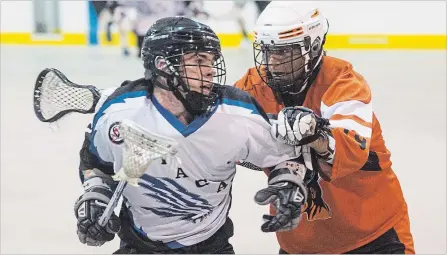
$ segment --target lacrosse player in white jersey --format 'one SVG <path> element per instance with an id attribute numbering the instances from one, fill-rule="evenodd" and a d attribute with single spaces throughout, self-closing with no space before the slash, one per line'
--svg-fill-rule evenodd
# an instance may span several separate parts
<path id="1" fill-rule="evenodd" d="M 142 58 L 145 70 L 145 78 L 123 84 L 112 93 L 106 92 L 98 105 L 91 125 L 91 132 L 87 132 L 81 154 L 80 172 L 85 191 L 75 204 L 79 239 L 83 244 L 99 246 L 113 239 L 117 232 L 121 240 L 121 246 L 117 253 L 235 253 L 229 239 L 233 234 L 233 225 L 228 215 L 231 204 L 231 189 L 237 163 L 241 161 L 248 162 L 263 168 L 271 168 L 267 187 L 256 193 L 255 200 L 259 203 L 274 203 L 280 212 L 275 216 L 265 215 L 265 222 L 260 228 L 265 232 L 289 230 L 297 226 L 303 203 L 307 198 L 306 182 L 314 172 L 304 166 L 300 147 L 286 145 L 272 137 L 268 118 L 256 101 L 247 93 L 234 87 L 223 85 L 225 77 L 225 65 L 218 37 L 208 26 L 183 17 L 171 17 L 158 20 L 148 30 L 142 49 Z M 111 177 L 121 168 L 123 139 L 117 127 L 125 119 L 131 120 L 149 131 L 178 141 L 177 155 L 181 160 L 179 167 L 173 170 L 162 159 L 153 161 L 138 182 L 138 186 L 127 185 L 123 193 L 124 202 L 119 216 L 113 215 L 104 229 L 97 223 L 112 195 L 116 184 Z"/>

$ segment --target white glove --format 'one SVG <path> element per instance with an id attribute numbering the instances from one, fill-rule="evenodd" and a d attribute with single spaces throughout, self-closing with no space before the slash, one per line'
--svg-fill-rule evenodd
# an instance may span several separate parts
<path id="1" fill-rule="evenodd" d="M 294 107 L 286 107 L 279 112 L 277 120 L 272 122 L 271 132 L 272 136 L 285 143 L 291 145 L 297 145 L 299 146 L 311 143 L 317 140 L 320 136 L 321 129 L 325 126 L 329 125 L 329 120 L 319 117 L 311 110 L 305 107 L 299 106 Z"/>

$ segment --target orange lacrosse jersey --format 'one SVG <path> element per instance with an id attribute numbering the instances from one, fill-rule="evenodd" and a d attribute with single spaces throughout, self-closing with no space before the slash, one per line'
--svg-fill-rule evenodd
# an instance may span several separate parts
<path id="1" fill-rule="evenodd" d="M 343 253 L 367 244 L 386 232 L 407 215 L 407 206 L 403 196 L 399 182 L 391 167 L 390 153 L 385 145 L 380 124 L 372 109 L 370 88 L 362 76 L 354 71 L 351 63 L 332 57 L 324 56 L 321 69 L 308 91 L 303 105 L 311 109 L 317 114 L 330 120 L 333 136 L 336 140 L 335 155 L 332 164 L 332 181 L 326 181 L 320 178 L 309 185 L 309 198 L 304 208 L 303 218 L 298 227 L 291 231 L 276 233 L 281 248 L 289 253 Z M 267 113 L 276 114 L 284 107 L 276 102 L 272 90 L 262 81 L 255 68 L 251 68 L 235 85 L 255 97 Z M 412 240 L 409 245 L 408 249 L 412 249 Z M 275 213 L 272 207 L 270 213 Z"/>

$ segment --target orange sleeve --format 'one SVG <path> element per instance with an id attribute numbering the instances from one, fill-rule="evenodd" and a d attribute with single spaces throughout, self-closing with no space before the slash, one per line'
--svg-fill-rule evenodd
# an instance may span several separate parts
<path id="1" fill-rule="evenodd" d="M 320 109 L 322 117 L 329 119 L 332 135 L 335 141 L 335 155 L 331 162 L 333 166 L 332 170 L 331 179 L 339 178 L 359 170 L 366 162 L 368 158 L 372 128 L 373 114 L 371 102 L 371 92 L 369 87 L 363 77 L 350 68 L 339 76 L 323 95 Z"/>

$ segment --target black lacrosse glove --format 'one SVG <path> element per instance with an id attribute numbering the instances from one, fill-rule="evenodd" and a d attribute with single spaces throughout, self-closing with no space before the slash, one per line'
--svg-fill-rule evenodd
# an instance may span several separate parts
<path id="1" fill-rule="evenodd" d="M 275 208 L 277 212 L 276 216 L 270 215 L 263 215 L 264 224 L 260 227 L 263 232 L 278 232 L 291 230 L 297 227 L 301 219 L 301 213 L 302 207 L 307 199 L 307 189 L 303 181 L 307 171 L 308 171 L 304 164 L 288 161 L 282 163 L 270 172 L 268 180 L 268 187 L 265 188 L 258 191 L 255 196 L 255 202 L 261 205 L 272 204 Z"/>
<path id="2" fill-rule="evenodd" d="M 115 235 L 120 229 L 121 226 L 119 218 L 113 213 L 105 227 L 100 226 L 98 222 L 111 198 L 113 195 L 113 191 L 109 184 L 114 183 L 110 176 L 105 177 L 103 173 L 96 169 L 94 169 L 95 173 L 101 176 L 95 175 L 84 182 L 85 193 L 79 197 L 75 204 L 75 213 L 77 220 L 77 234 L 81 243 L 91 246 L 101 246 L 106 242 L 114 239 Z M 106 179 L 108 177 L 111 179 Z"/>

